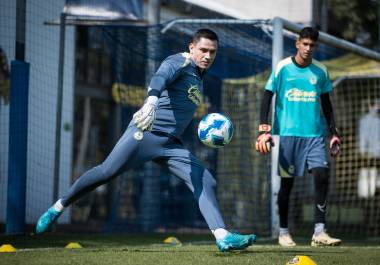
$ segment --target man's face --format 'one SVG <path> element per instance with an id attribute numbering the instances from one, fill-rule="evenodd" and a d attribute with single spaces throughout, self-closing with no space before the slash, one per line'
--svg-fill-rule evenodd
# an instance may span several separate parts
<path id="1" fill-rule="evenodd" d="M 309 60 L 312 58 L 314 50 L 315 50 L 316 46 L 316 42 L 313 40 L 309 38 L 301 38 L 303 39 L 298 39 L 296 42 L 297 53 L 301 58 L 305 60 Z"/>
<path id="2" fill-rule="evenodd" d="M 201 70 L 205 70 L 209 68 L 212 64 L 215 58 L 218 46 L 218 42 L 205 38 L 200 38 L 198 42 L 194 43 L 190 43 L 189 47 L 190 53 L 190 57 Z"/>

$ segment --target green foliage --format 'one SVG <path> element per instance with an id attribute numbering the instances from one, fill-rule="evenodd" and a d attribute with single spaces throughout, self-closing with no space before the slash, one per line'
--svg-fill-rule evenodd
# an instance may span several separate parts
<path id="1" fill-rule="evenodd" d="M 329 26 L 328 31 L 332 34 L 350 41 L 357 42 L 365 46 L 373 48 L 377 46 L 378 22 L 378 1 L 374 0 L 329 0 L 329 20 L 328 22 Z"/>

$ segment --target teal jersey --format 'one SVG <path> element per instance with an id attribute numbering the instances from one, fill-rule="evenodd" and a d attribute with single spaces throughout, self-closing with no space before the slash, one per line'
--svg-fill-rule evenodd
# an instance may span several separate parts
<path id="1" fill-rule="evenodd" d="M 289 57 L 279 62 L 277 66 L 272 73 L 264 89 L 271 91 L 276 94 L 275 113 L 273 127 L 273 134 L 284 136 L 315 137 L 323 136 L 325 131 L 325 123 L 324 119 L 321 115 L 320 100 L 320 95 L 332 91 L 332 84 L 325 66 L 321 63 L 313 59 L 311 64 L 306 67 L 301 67 L 295 64 L 293 57 Z"/>

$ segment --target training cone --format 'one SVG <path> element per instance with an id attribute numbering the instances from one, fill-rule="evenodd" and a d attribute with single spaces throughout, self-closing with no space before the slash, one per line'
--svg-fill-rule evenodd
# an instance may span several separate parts
<path id="1" fill-rule="evenodd" d="M 83 247 L 79 244 L 80 243 L 75 242 L 71 242 L 65 246 L 65 248 L 70 249 L 78 249 Z"/>
<path id="2" fill-rule="evenodd" d="M 290 260 L 290 261 L 285 264 L 287 265 L 318 265 L 312 259 L 307 256 L 295 256 L 295 257 Z"/>
<path id="3" fill-rule="evenodd" d="M 181 241 L 180 241 L 175 237 L 169 237 L 167 238 L 163 241 L 163 242 L 167 244 L 170 244 L 176 246 L 180 246 L 182 245 Z"/>
<path id="4" fill-rule="evenodd" d="M 16 252 L 16 249 L 10 244 L 3 244 L 0 248 L 0 253 L 3 252 Z"/>

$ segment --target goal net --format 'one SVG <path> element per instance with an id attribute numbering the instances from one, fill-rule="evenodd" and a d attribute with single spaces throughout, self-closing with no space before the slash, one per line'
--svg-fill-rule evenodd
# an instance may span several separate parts
<path id="1" fill-rule="evenodd" d="M 160 61 L 170 54 L 185 50 L 192 34 L 196 29 L 205 27 L 214 30 L 220 38 L 220 46 L 216 60 L 206 76 L 204 102 L 196 116 L 194 122 L 185 137 L 185 141 L 195 155 L 202 159 L 218 181 L 217 193 L 223 215 L 228 226 L 238 230 L 253 231 L 267 235 L 271 234 L 271 203 L 273 199 L 272 180 L 270 170 L 270 156 L 260 156 L 254 149 L 259 121 L 259 110 L 265 84 L 271 70 L 273 38 L 273 30 L 269 21 L 245 21 L 215 20 L 206 21 L 189 20 L 170 25 L 164 25 L 159 28 L 123 28 L 122 31 L 129 37 L 119 38 L 108 29 L 105 30 L 111 41 L 120 47 L 118 58 L 129 56 L 123 62 L 128 64 L 129 74 L 123 74 L 119 85 L 114 85 L 115 95 L 123 95 L 127 107 L 142 102 L 142 98 L 136 100 L 135 96 L 144 97 L 145 83 L 145 75 L 139 79 L 135 78 L 138 73 L 146 73 L 146 64 L 158 65 Z M 379 97 L 379 63 L 373 60 L 349 53 L 341 48 L 321 43 L 314 57 L 326 65 L 334 84 L 334 91 L 332 97 L 337 122 L 343 137 L 342 155 L 335 160 L 331 160 L 331 175 L 329 195 L 329 205 L 327 217 L 329 229 L 343 233 L 355 229 L 357 234 L 374 235 L 379 233 L 379 154 L 374 146 L 379 146 L 378 137 L 380 132 L 370 128 L 371 121 L 379 118 L 375 115 Z M 181 227 L 190 229 L 205 228 L 205 224 L 190 193 L 186 189 L 184 185 L 175 181 L 165 172 L 161 174 L 161 190 L 165 196 L 152 192 L 162 199 L 159 204 L 160 212 L 155 213 L 162 221 L 152 226 L 164 229 Z M 229 145 L 222 149 L 214 150 L 201 145 L 196 136 L 196 127 L 200 117 L 209 112 L 223 112 L 232 119 L 235 129 L 234 137 Z M 290 228 L 302 233 L 312 231 L 314 191 L 313 181 L 306 171 L 306 177 L 297 179 L 291 197 L 289 220 Z M 295 54 L 295 34 L 283 30 L 284 44 L 283 57 Z M 185 213 L 177 208 L 187 205 Z M 145 41 L 145 45 L 136 45 L 141 42 L 142 37 Z M 130 178 L 134 178 L 135 174 L 130 172 Z M 151 197 L 150 202 L 159 202 Z"/>

